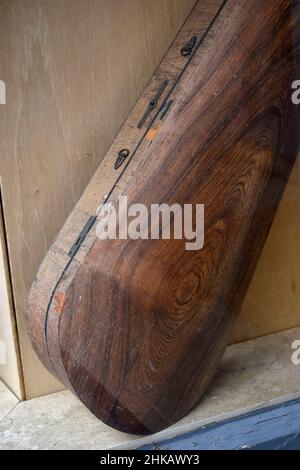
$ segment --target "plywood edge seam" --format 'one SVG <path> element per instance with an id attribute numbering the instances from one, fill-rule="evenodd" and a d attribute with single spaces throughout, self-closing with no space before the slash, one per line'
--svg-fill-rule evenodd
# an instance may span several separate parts
<path id="1" fill-rule="evenodd" d="M 0 241 L 3 253 L 4 261 L 4 265 L 5 275 L 7 283 L 7 292 L 9 304 L 9 309 L 11 326 L 13 335 L 13 339 L 17 364 L 17 370 L 19 385 L 19 393 L 17 398 L 21 400 L 25 400 L 26 398 L 22 362 L 21 353 L 19 344 L 19 337 L 18 326 L 15 308 L 14 295 L 11 273 L 8 246 L 6 235 L 5 218 L 2 201 L 2 182 L 0 176 Z M 11 390 L 10 384 L 5 382 L 5 385 Z M 14 390 L 11 392 L 15 394 Z M 3 382 L 5 380 L 2 378 Z"/>

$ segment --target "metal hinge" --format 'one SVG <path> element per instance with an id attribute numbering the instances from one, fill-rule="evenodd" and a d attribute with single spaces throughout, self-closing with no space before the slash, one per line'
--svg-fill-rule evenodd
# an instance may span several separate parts
<path id="1" fill-rule="evenodd" d="M 87 235 L 90 230 L 97 219 L 96 216 L 90 216 L 88 220 L 78 236 L 75 242 L 69 251 L 68 254 L 71 258 L 73 258 L 79 249 Z"/>
<path id="2" fill-rule="evenodd" d="M 164 119 L 173 103 L 173 100 L 170 100 L 165 102 L 160 111 L 160 120 L 162 120 Z"/>
<path id="3" fill-rule="evenodd" d="M 137 126 L 139 129 L 142 128 L 146 121 L 148 117 L 157 105 L 159 100 L 165 89 L 169 83 L 169 80 L 164 80 L 162 84 L 160 86 L 155 96 L 151 99 L 145 112 Z"/>

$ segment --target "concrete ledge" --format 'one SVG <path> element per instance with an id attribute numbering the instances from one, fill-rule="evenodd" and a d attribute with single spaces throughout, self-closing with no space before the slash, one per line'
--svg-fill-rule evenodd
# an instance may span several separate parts
<path id="1" fill-rule="evenodd" d="M 11 391 L 0 381 L 0 422 L 16 407 L 19 402 L 19 401 Z M 1 439 L 0 437 L 0 441 L 1 443 Z"/>

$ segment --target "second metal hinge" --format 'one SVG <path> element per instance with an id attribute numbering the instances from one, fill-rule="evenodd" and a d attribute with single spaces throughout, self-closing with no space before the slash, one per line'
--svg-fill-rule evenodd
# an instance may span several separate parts
<path id="1" fill-rule="evenodd" d="M 90 216 L 88 220 L 78 236 L 76 240 L 69 251 L 68 254 L 71 258 L 73 258 L 79 249 L 83 242 L 96 220 L 96 216 Z"/>

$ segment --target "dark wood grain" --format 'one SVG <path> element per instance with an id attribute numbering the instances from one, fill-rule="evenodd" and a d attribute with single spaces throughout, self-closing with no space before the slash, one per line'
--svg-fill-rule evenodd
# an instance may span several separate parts
<path id="1" fill-rule="evenodd" d="M 148 208 L 153 203 L 205 204 L 205 245 L 201 251 L 185 251 L 185 240 L 97 240 L 94 226 L 75 257 L 69 261 L 66 254 L 82 227 L 99 203 L 99 191 L 95 189 L 97 180 L 104 186 L 105 175 L 98 173 L 67 222 L 42 266 L 31 292 L 28 310 L 29 331 L 36 349 L 43 361 L 86 405 L 101 420 L 122 431 L 141 434 L 155 432 L 177 421 L 195 405 L 211 380 L 226 346 L 231 329 L 252 276 L 299 149 L 299 110 L 291 101 L 291 83 L 299 77 L 300 2 L 288 0 L 228 0 L 220 11 L 221 2 L 199 2 L 159 69 L 157 76 L 175 81 L 185 65 L 178 46 L 183 37 L 202 32 L 202 41 L 172 93 L 173 105 L 157 132 L 144 136 L 125 172 L 116 173 L 109 181 L 110 198 L 115 201 L 120 193 L 127 195 L 130 203 L 144 203 Z M 118 149 L 136 146 L 139 138 L 135 127 L 133 140 L 130 131 L 116 142 Z M 137 104 L 139 110 L 145 106 L 148 89 Z M 117 155 L 114 149 L 105 163 L 110 166 Z M 201 17 L 201 7 L 207 15 Z"/>

